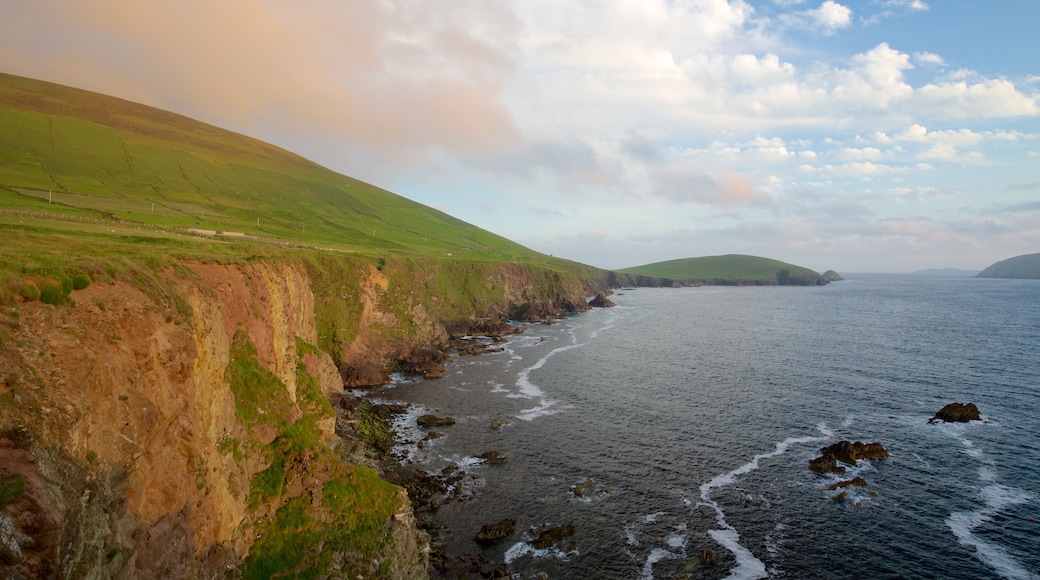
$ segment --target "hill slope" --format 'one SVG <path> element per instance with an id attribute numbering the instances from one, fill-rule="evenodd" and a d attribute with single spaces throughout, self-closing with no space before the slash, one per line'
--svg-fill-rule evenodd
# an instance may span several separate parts
<path id="1" fill-rule="evenodd" d="M 986 268 L 975 277 L 980 278 L 1000 278 L 1023 279 L 1040 279 L 1040 253 L 1023 255 L 1000 261 Z"/>
<path id="2" fill-rule="evenodd" d="M 224 578 L 317 577 L 424 578 L 429 565 L 429 538 L 417 529 L 397 460 L 389 456 L 389 426 L 344 388 L 386 383 L 392 370 L 434 375 L 454 337 L 503 333 L 508 318 L 532 320 L 587 308 L 586 299 L 604 276 L 600 270 L 543 255 L 392 193 L 332 172 L 287 151 L 174 114 L 93 93 L 0 74 L 0 412 L 0 528 L 15 530 L 1 539 L 0 576 Z M 250 236 L 190 236 L 189 227 Z M 378 478 L 391 470 L 393 485 Z"/>
<path id="3" fill-rule="evenodd" d="M 772 259 L 738 254 L 688 258 L 660 262 L 623 269 L 618 272 L 629 275 L 669 279 L 679 281 L 694 281 L 704 283 L 751 283 L 813 285 L 827 282 L 816 272 L 807 268 Z"/>
<path id="4" fill-rule="evenodd" d="M 66 216 L 106 217 L 174 227 L 242 232 L 279 240 L 367 252 L 399 252 L 430 255 L 463 254 L 472 259 L 543 259 L 542 255 L 444 213 L 366 183 L 336 173 L 278 147 L 166 111 L 91 92 L 0 73 L 0 206 L 8 210 L 43 211 Z"/>

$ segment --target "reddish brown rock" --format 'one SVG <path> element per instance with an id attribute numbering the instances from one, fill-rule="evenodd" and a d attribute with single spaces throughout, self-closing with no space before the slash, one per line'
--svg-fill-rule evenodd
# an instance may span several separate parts
<path id="1" fill-rule="evenodd" d="M 932 417 L 928 422 L 935 423 L 940 421 L 945 422 L 966 422 L 974 420 L 981 420 L 980 414 L 977 407 L 974 403 L 962 404 L 958 402 L 954 402 L 945 406 Z"/>
<path id="2" fill-rule="evenodd" d="M 809 468 L 818 473 L 844 473 L 846 468 L 838 463 L 856 466 L 859 460 L 873 460 L 888 457 L 890 453 L 878 442 L 873 443 L 851 442 L 844 440 L 829 446 L 820 449 L 821 455 L 809 462 Z"/>

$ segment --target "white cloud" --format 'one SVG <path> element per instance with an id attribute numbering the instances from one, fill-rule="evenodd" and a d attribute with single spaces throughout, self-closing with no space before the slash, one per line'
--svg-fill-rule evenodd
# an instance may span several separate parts
<path id="1" fill-rule="evenodd" d="M 851 19 L 852 11 L 848 8 L 831 0 L 826 0 L 819 8 L 807 11 L 806 14 L 815 25 L 823 29 L 824 33 L 832 33 L 837 30 L 851 26 Z"/>
<path id="2" fill-rule="evenodd" d="M 917 52 L 913 54 L 914 61 L 921 65 L 940 67 L 946 64 L 943 58 L 939 55 L 927 52 Z"/>
<path id="3" fill-rule="evenodd" d="M 881 159 L 882 155 L 881 150 L 873 147 L 867 147 L 863 148 L 847 148 L 842 151 L 841 156 L 846 159 L 851 160 Z"/>
<path id="4" fill-rule="evenodd" d="M 888 7 L 893 7 L 904 8 L 911 11 L 927 11 L 931 8 L 922 0 L 885 0 L 884 5 Z"/>
<path id="5" fill-rule="evenodd" d="M 1040 114 L 1040 97 L 1023 94 L 1010 81 L 1002 79 L 989 79 L 970 84 L 966 81 L 926 85 L 915 92 L 915 110 L 933 115 L 951 118 L 1033 116 Z"/>

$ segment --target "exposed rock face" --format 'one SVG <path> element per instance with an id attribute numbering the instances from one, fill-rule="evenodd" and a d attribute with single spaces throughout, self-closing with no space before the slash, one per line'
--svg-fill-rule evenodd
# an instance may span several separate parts
<path id="1" fill-rule="evenodd" d="M 24 475 L 28 489 L 10 505 L 22 555 L 14 569 L 26 577 L 76 574 L 88 577 L 222 577 L 252 555 L 259 518 L 274 514 L 291 498 L 309 497 L 338 476 L 312 455 L 309 464 L 285 465 L 286 473 L 299 469 L 295 483 L 270 496 L 252 494 L 257 475 L 272 465 L 265 448 L 284 435 L 284 427 L 303 420 L 319 444 L 336 445 L 334 413 L 320 409 L 323 394 L 341 392 L 344 384 L 329 355 L 314 348 L 319 341 L 309 280 L 300 268 L 259 264 L 246 265 L 186 264 L 179 275 L 169 274 L 151 295 L 122 282 L 93 284 L 75 293 L 73 303 L 59 308 L 33 302 L 18 305 L 19 325 L 0 341 L 0 430 L 0 470 Z M 247 419 L 249 408 L 231 384 L 242 367 L 276 388 L 269 395 L 278 403 L 263 416 Z M 391 542 L 382 555 L 360 563 L 347 554 L 339 560 L 346 568 L 366 571 L 384 558 L 407 562 L 408 574 L 424 574 L 424 565 L 393 551 L 400 546 Z M 403 514 L 391 536 L 396 542 L 411 534 L 413 549 L 424 541 Z M 405 497 L 391 495 L 390 516 L 411 512 Z M 236 350 L 237 339 L 250 348 L 246 356 Z"/>
<path id="2" fill-rule="evenodd" d="M 271 532 L 281 510 L 291 508 L 304 512 L 319 532 L 344 525 L 339 516 L 384 518 L 377 544 L 344 549 L 326 543 L 323 548 L 341 574 L 418 578 L 425 576 L 423 536 L 413 528 L 409 503 L 369 468 L 340 462 L 332 447 L 364 463 L 366 436 L 348 440 L 337 434 L 362 430 L 366 408 L 339 418 L 327 401 L 342 394 L 342 388 L 384 384 L 395 364 L 395 353 L 425 376 L 436 374 L 451 333 L 489 335 L 516 331 L 504 322 L 511 316 L 536 321 L 567 311 L 585 311 L 590 288 L 575 276 L 513 264 L 436 262 L 387 264 L 386 268 L 324 255 L 311 262 L 177 263 L 167 271 L 133 271 L 134 283 L 98 281 L 73 293 L 70 304 L 55 307 L 35 301 L 3 304 L 0 329 L 0 478 L 14 472 L 24 476 L 28 488 L 3 509 L 15 531 L 4 535 L 6 561 L 17 561 L 8 572 L 25 576 L 223 578 L 230 572 L 245 575 L 259 553 L 273 548 Z M 347 488 L 373 495 L 372 511 L 335 508 L 352 500 Z M 443 320 L 465 319 L 448 330 Z M 417 349 L 431 349 L 432 355 L 416 357 Z"/>
<path id="3" fill-rule="evenodd" d="M 607 308 L 614 307 L 617 305 L 610 300 L 609 300 L 604 292 L 599 292 L 595 297 L 588 302 L 589 306 L 596 308 Z"/>
<path id="4" fill-rule="evenodd" d="M 935 423 L 940 421 L 945 422 L 966 422 L 976 420 L 982 420 L 977 406 L 973 403 L 963 404 L 955 402 L 945 406 L 934 415 L 928 422 Z"/>
<path id="5" fill-rule="evenodd" d="M 859 460 L 872 460 L 890 456 L 880 443 L 873 443 L 851 442 L 844 440 L 820 449 L 821 455 L 809 462 L 809 468 L 818 473 L 844 473 L 847 469 L 838 463 L 842 463 L 855 466 Z"/>
<path id="6" fill-rule="evenodd" d="M 410 374 L 420 374 L 427 378 L 442 378 L 445 373 L 445 364 L 453 359 L 439 349 L 429 348 L 414 348 L 397 359 L 397 364 L 401 371 Z"/>

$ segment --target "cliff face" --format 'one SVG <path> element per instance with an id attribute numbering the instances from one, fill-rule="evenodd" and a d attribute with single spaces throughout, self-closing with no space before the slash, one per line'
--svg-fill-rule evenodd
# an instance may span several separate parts
<path id="1" fill-rule="evenodd" d="M 411 578 L 425 576 L 427 540 L 416 529 L 404 491 L 380 480 L 370 468 L 346 463 L 337 454 L 336 415 L 328 401 L 344 388 L 340 371 L 369 365 L 385 370 L 396 352 L 446 341 L 445 325 L 479 324 L 481 317 L 581 308 L 586 290 L 578 280 L 510 265 L 482 265 L 451 281 L 459 272 L 409 263 L 384 269 L 357 263 L 330 270 L 307 263 L 259 261 L 241 265 L 179 264 L 170 271 L 155 273 L 155 284 L 97 283 L 72 293 L 72 303 L 58 306 L 26 301 L 5 307 L 0 345 L 0 475 L 5 487 L 0 499 L 0 563 L 30 578 L 54 574 L 90 577 L 223 577 L 230 573 L 251 577 L 316 569 L 332 575 Z"/>

